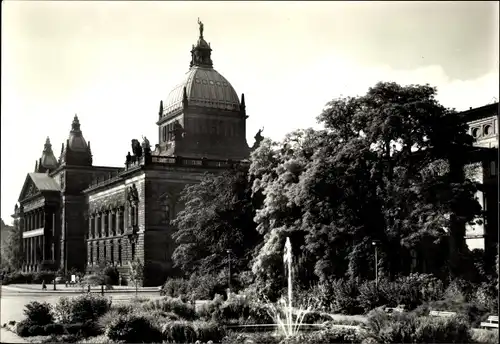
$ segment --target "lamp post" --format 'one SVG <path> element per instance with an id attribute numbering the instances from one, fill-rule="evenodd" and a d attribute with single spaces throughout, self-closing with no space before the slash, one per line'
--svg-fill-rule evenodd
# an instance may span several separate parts
<path id="1" fill-rule="evenodd" d="M 375 249 L 375 278 L 376 288 L 378 288 L 378 248 L 377 250 L 378 241 L 374 240 L 371 242 Z"/>
<path id="2" fill-rule="evenodd" d="M 228 255 L 228 283 L 229 291 L 231 291 L 231 255 L 232 251 L 231 249 L 227 249 L 226 251 Z"/>

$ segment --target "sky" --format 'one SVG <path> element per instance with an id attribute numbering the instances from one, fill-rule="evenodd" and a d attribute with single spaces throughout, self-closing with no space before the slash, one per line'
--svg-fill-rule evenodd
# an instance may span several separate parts
<path id="1" fill-rule="evenodd" d="M 160 100 L 165 100 L 173 87 L 177 85 L 189 68 L 191 46 L 198 38 L 198 16 L 204 22 L 204 38 L 211 43 L 214 66 L 233 86 L 238 94 L 244 93 L 247 109 L 247 142 L 252 146 L 257 129 L 264 127 L 263 135 L 277 139 L 298 128 L 317 127 L 316 118 L 328 101 L 343 96 L 362 95 L 379 81 L 393 81 L 403 84 L 429 84 L 438 88 L 438 98 L 443 105 L 460 110 L 485 105 L 499 99 L 499 5 L 497 1 L 449 2 L 280 2 L 225 2 L 53 1 L 2 1 L 1 133 L 1 217 L 9 223 L 27 173 L 32 172 L 36 161 L 41 155 L 46 137 L 50 137 L 57 158 L 68 135 L 74 114 L 78 115 L 85 140 L 91 141 L 94 165 L 123 166 L 132 139 L 147 136 L 153 145 L 158 142 L 156 122 Z"/>

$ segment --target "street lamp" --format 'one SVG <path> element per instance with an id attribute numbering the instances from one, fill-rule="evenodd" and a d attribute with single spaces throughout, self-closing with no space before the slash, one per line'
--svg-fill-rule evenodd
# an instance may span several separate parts
<path id="1" fill-rule="evenodd" d="M 231 255 L 232 251 L 231 249 L 227 249 L 226 251 L 228 255 L 228 282 L 229 292 L 231 289 Z"/>
<path id="2" fill-rule="evenodd" d="M 377 250 L 378 241 L 374 240 L 371 242 L 375 249 L 375 278 L 376 288 L 378 288 L 378 248 Z"/>

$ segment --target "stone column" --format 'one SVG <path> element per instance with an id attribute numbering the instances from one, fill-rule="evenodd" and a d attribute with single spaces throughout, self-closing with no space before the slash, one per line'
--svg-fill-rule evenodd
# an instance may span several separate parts
<path id="1" fill-rule="evenodd" d="M 29 238 L 24 238 L 24 248 L 25 252 L 26 264 L 28 267 L 30 258 L 29 255 Z"/>
<path id="2" fill-rule="evenodd" d="M 107 236 L 107 230 L 106 225 L 107 219 L 106 212 L 103 212 L 101 215 L 101 220 L 102 236 L 105 237 Z"/>
<path id="3" fill-rule="evenodd" d="M 89 223 L 88 234 L 88 238 L 91 239 L 93 238 L 93 233 L 92 229 L 94 221 L 94 216 L 92 213 L 89 218 L 89 222 L 88 225 Z"/>
<path id="4" fill-rule="evenodd" d="M 113 236 L 114 234 L 113 222 L 113 218 L 114 210 L 110 210 L 109 212 L 108 210 L 108 218 L 107 216 L 108 224 L 108 236 Z"/>
<path id="5" fill-rule="evenodd" d="M 41 242 L 42 246 L 42 261 L 45 261 L 46 259 L 46 254 L 45 247 L 46 249 L 45 242 L 45 238 L 46 238 L 44 234 L 41 238 L 42 244 Z"/>
<path id="6" fill-rule="evenodd" d="M 119 207 L 116 211 L 116 220 L 115 224 L 116 226 L 115 230 L 117 235 L 121 234 L 120 226 L 120 222 L 121 210 Z"/>

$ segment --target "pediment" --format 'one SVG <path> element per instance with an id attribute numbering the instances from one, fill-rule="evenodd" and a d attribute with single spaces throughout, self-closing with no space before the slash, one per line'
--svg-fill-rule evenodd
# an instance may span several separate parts
<path id="1" fill-rule="evenodd" d="M 37 195 L 41 194 L 40 190 L 37 188 L 34 182 L 31 178 L 29 174 L 28 174 L 23 185 L 18 201 L 20 202 L 27 199 Z"/>

